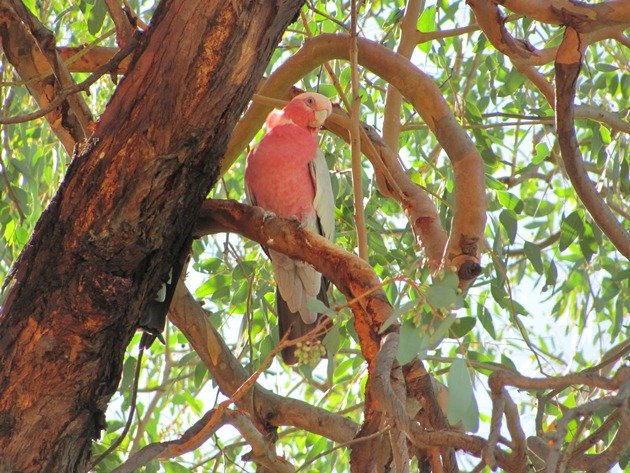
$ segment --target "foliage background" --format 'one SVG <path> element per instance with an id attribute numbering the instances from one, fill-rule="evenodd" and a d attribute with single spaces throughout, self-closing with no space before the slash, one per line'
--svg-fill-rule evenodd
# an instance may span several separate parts
<path id="1" fill-rule="evenodd" d="M 465 2 L 427 1 L 416 25 L 422 33 L 411 62 L 432 76 L 484 158 L 489 208 L 482 273 L 463 302 L 448 274 L 433 284 L 419 258 L 408 223 L 397 204 L 377 193 L 372 166 L 365 160 L 362 166 L 370 259 L 402 321 L 400 359 L 419 353 L 432 375 L 459 391 L 468 377 L 453 360 L 466 359 L 480 411 L 480 433 L 487 432 L 490 413 L 486 378 L 498 365 L 531 376 L 558 375 L 592 366 L 613 350 L 622 354 L 628 346 L 628 328 L 630 268 L 582 207 L 562 167 L 553 126 L 553 109 L 544 96 L 479 31 Z M 241 362 L 253 372 L 277 342 L 270 266 L 257 245 L 233 235 L 220 235 L 195 242 L 188 284 L 212 315 L 209 319 L 233 347 Z M 164 346 L 156 344 L 143 362 L 137 417 L 125 442 L 96 468 L 106 472 L 123 462 L 129 451 L 155 441 L 175 438 L 221 399 L 206 368 L 183 336 L 170 325 Z M 70 158 L 43 120 L 2 126 L 2 160 L 0 164 L 0 273 L 3 279 L 33 230 L 36 221 L 61 182 Z M 347 415 L 360 423 L 365 367 L 343 296 L 333 296 L 337 312 L 334 330 L 325 341 L 332 358 L 313 367 L 290 368 L 276 361 L 260 380 L 268 388 Z M 628 133 L 612 123 L 581 119 L 576 121 L 578 138 L 591 179 L 620 220 L 629 221 Z M 412 107 L 403 105 L 399 154 L 412 179 L 434 197 L 447 232 L 451 216 L 452 172 L 447 157 Z M 613 112 L 627 121 L 630 90 L 628 46 L 609 39 L 589 46 L 578 86 L 578 103 Z M 25 2 L 55 34 L 59 44 L 115 46 L 113 25 L 102 0 L 67 1 Z M 322 33 L 348 33 L 349 22 L 347 1 L 311 1 L 287 32 L 268 69 L 269 73 L 300 48 L 305 38 Z M 253 467 L 239 458 L 249 449 L 233 430 L 223 428 L 218 436 L 190 455 L 147 466 L 146 471 L 254 471 Z M 331 168 L 337 199 L 337 244 L 352 251 L 356 247 L 349 146 L 331 133 L 322 133 L 321 144 Z M 328 439 L 293 429 L 281 430 L 279 450 L 304 471 L 347 471 L 348 453 Z M 361 5 L 358 33 L 395 50 L 405 6 L 403 1 L 372 1 Z M 95 450 L 102 451 L 117 438 L 128 413 L 138 340 L 130 344 L 121 386 L 110 407 L 107 433 Z M 339 89 L 350 97 L 350 65 L 344 61 L 332 61 L 333 78 L 321 67 L 303 78 L 298 87 L 318 91 L 341 103 Z M 361 68 L 361 119 L 381 131 L 387 82 Z M 33 99 L 4 57 L 2 61 L 2 116 L 13 116 L 34 108 Z M 541 49 L 559 45 L 562 29 L 522 17 L 506 23 L 509 32 Z M 244 152 L 212 192 L 213 197 L 243 200 Z M 545 408 L 543 426 L 551 429 L 562 410 L 583 402 L 598 392 L 567 389 Z M 92 86 L 87 100 L 96 116 L 102 111 L 116 85 L 107 76 Z M 535 432 L 536 398 L 515 391 L 526 431 Z M 584 425 L 575 422 L 568 435 L 594 431 L 603 421 L 597 414 Z M 132 1 L 131 5 L 148 22 L 155 3 Z M 475 411 L 448 413 L 474 426 Z M 538 67 L 548 80 L 553 80 L 553 63 Z M 88 74 L 75 74 L 79 81 Z"/>

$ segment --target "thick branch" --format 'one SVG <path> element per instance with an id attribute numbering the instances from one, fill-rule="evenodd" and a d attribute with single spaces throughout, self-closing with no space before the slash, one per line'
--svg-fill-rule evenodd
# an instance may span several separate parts
<path id="1" fill-rule="evenodd" d="M 2 48 L 8 60 L 14 67 L 23 81 L 28 81 L 28 87 L 29 91 L 38 104 L 43 108 L 56 98 L 58 92 L 62 86 L 53 78 L 32 80 L 46 72 L 53 71 L 37 47 L 33 37 L 12 8 L 4 4 L 0 8 L 0 35 L 2 39 Z M 72 156 L 75 144 L 85 138 L 75 115 L 70 112 L 70 107 L 67 101 L 63 100 L 47 113 L 46 118 L 51 127 L 52 131 L 56 134 L 69 156 Z"/>
<path id="2" fill-rule="evenodd" d="M 132 39 L 134 32 L 134 28 L 130 22 L 128 17 L 123 9 L 121 0 L 105 0 L 106 5 L 110 15 L 115 25 L 116 31 L 116 40 L 119 47 L 125 46 Z"/>
<path id="3" fill-rule="evenodd" d="M 630 3 L 624 0 L 611 0 L 593 4 L 580 1 L 564 0 L 492 0 L 496 3 L 499 3 L 511 11 L 545 23 L 569 25 L 581 33 L 617 24 L 630 24 Z"/>
<path id="4" fill-rule="evenodd" d="M 14 280 L 0 313 L 0 447 L 4 463 L 14 470 L 30 472 L 36 464 L 41 471 L 85 471 L 89 462 L 91 439 L 99 436 L 107 403 L 120 379 L 125 348 L 134 332 L 148 300 L 152 300 L 174 261 L 186 250 L 200 205 L 218 176 L 218 160 L 223 154 L 231 131 L 257 84 L 280 36 L 300 7 L 300 0 L 276 2 L 244 2 L 237 16 L 232 4 L 199 0 L 162 0 L 153 16 L 152 26 L 142 40 L 132 66 L 107 106 L 88 145 L 70 165 L 60 189 L 40 219 L 32 237 L 16 264 Z M 45 440 L 34 446 L 30 440 L 37 430 Z"/>
<path id="5" fill-rule="evenodd" d="M 55 38 L 52 32 L 45 27 L 20 0 L 12 0 L 13 8 L 23 23 L 27 26 L 39 49 L 43 54 L 52 68 L 55 77 L 58 84 L 61 89 L 67 89 L 74 86 L 75 82 L 58 54 L 56 47 Z M 73 136 L 78 137 L 77 142 L 82 142 L 90 134 L 93 122 L 90 111 L 82 96 L 78 95 L 68 96 L 69 113 L 72 113 L 76 119 L 76 125 L 72 132 Z"/>
<path id="6" fill-rule="evenodd" d="M 208 319 L 213 315 L 206 313 L 181 282 L 177 287 L 169 317 L 172 322 L 181 330 L 207 367 L 221 390 L 226 396 L 231 397 L 245 382 L 250 375 L 235 357 Z M 275 426 L 288 425 L 318 434 L 340 443 L 351 441 L 359 427 L 347 418 L 310 405 L 305 402 L 277 395 L 265 389 L 258 384 L 254 384 L 252 389 L 237 401 L 237 406 L 249 413 L 251 417 Z"/>
<path id="7" fill-rule="evenodd" d="M 209 199 L 204 204 L 199 214 L 196 236 L 204 234 L 206 228 L 221 228 L 238 233 L 265 246 L 309 263 L 328 278 L 346 297 L 355 315 L 355 326 L 361 342 L 361 347 L 371 373 L 379 347 L 378 335 L 381 325 L 390 317 L 392 310 L 381 288 L 381 284 L 371 266 L 347 251 L 343 250 L 322 237 L 303 228 L 296 222 L 270 217 L 261 208 L 248 206 L 234 201 L 226 201 Z"/>
<path id="8" fill-rule="evenodd" d="M 584 50 L 580 35 L 574 28 L 568 27 L 559 50 L 555 66 L 556 76 L 556 125 L 561 154 L 566 172 L 574 187 L 577 194 L 595 222 L 606 235 L 621 254 L 630 260 L 630 233 L 616 219 L 610 208 L 597 192 L 584 167 L 583 161 L 574 127 L 574 112 L 573 103 Z"/>
<path id="9" fill-rule="evenodd" d="M 471 281 L 479 272 L 479 245 L 485 226 L 486 203 L 485 199 L 483 162 L 473 143 L 456 120 L 438 88 L 429 77 L 404 58 L 378 44 L 365 39 L 358 39 L 359 63 L 396 87 L 418 111 L 447 153 L 453 165 L 455 182 L 454 214 L 451 234 L 444 258 L 446 265 L 454 265 L 464 270 L 460 276 L 462 281 Z M 282 97 L 295 82 L 308 72 L 329 59 L 348 59 L 349 37 L 342 35 L 322 35 L 305 42 L 304 47 L 275 72 L 259 90 L 261 96 Z M 253 103 L 242 121 L 242 125 L 236 128 L 224 159 L 222 170 L 230 166 L 259 128 L 270 108 Z"/>

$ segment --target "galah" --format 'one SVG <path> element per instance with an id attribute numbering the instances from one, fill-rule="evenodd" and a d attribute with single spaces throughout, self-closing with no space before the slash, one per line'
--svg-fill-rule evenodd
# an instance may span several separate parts
<path id="1" fill-rule="evenodd" d="M 274 111 L 267 117 L 266 124 L 267 132 L 258 145 L 248 156 L 245 177 L 246 194 L 251 203 L 284 218 L 296 218 L 306 227 L 332 240 L 334 236 L 334 220 L 335 206 L 328 167 L 317 141 L 317 133 L 333 109 L 329 99 L 318 93 L 307 92 L 297 95 L 280 112 Z M 310 264 L 296 260 L 270 249 L 269 254 L 277 287 L 276 294 L 276 304 L 281 339 L 288 330 L 290 339 L 298 338 L 313 330 L 319 315 L 307 307 L 308 299 L 318 298 L 328 306 L 326 291 L 327 282 Z M 295 347 L 288 347 L 281 352 L 285 362 L 291 364 L 296 363 Z"/>

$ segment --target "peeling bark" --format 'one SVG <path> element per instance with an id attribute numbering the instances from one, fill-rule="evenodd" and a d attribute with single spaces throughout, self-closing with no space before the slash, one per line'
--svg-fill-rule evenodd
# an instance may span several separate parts
<path id="1" fill-rule="evenodd" d="M 53 100 L 62 87 L 52 74 L 52 68 L 38 48 L 33 37 L 12 8 L 4 3 L 0 8 L 0 34 L 3 50 L 9 61 L 15 68 L 21 79 L 26 82 L 27 88 L 40 107 L 44 107 Z M 75 143 L 85 140 L 85 134 L 67 99 L 57 108 L 46 115 L 46 119 L 64 147 L 69 156 L 72 155 Z"/>
<path id="2" fill-rule="evenodd" d="M 131 338 L 146 301 L 151 298 L 192 232 L 198 209 L 216 176 L 231 130 L 250 97 L 279 38 L 300 7 L 301 0 L 287 0 L 277 4 L 269 2 L 238 2 L 238 15 L 232 2 L 164 0 L 154 14 L 153 25 L 141 42 L 130 69 L 111 100 L 88 144 L 72 163 L 60 189 L 38 223 L 31 240 L 20 257 L 0 319 L 0 443 L 4 470 L 25 472 L 46 471 L 87 471 L 91 443 L 104 426 L 103 412 L 120 379 L 124 349 Z"/>

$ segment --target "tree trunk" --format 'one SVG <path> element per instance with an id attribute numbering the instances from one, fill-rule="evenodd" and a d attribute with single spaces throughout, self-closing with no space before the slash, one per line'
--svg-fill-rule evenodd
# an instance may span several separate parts
<path id="1" fill-rule="evenodd" d="M 31 240 L 19 258 L 0 321 L 0 471 L 82 472 L 88 469 L 91 440 L 98 437 L 104 425 L 104 410 L 119 381 L 125 347 L 129 343 L 146 302 L 154 296 L 164 275 L 190 238 L 197 211 L 218 174 L 219 164 L 231 131 L 251 95 L 284 29 L 293 19 L 304 0 L 211 2 L 207 0 L 163 0 L 154 14 L 152 26 L 140 43 L 127 76 L 122 80 L 88 143 L 73 161 L 56 196 L 41 217 Z"/>

